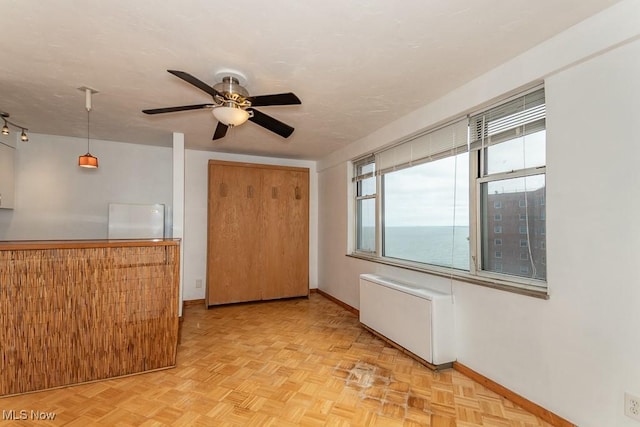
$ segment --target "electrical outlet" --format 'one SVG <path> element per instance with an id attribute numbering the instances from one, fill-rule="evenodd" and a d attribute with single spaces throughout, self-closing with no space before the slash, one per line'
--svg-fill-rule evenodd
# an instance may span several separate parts
<path id="1" fill-rule="evenodd" d="M 195 282 L 195 287 L 198 288 L 202 288 L 203 283 L 202 279 L 197 279 Z"/>
<path id="2" fill-rule="evenodd" d="M 640 398 L 636 396 L 631 395 L 625 392 L 625 415 L 633 419 L 640 421 Z"/>

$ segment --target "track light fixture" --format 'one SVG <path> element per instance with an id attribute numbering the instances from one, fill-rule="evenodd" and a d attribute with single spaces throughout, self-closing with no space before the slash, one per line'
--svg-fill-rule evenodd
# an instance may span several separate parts
<path id="1" fill-rule="evenodd" d="M 1 131 L 2 135 L 10 135 L 10 130 L 9 125 L 13 127 L 21 130 L 21 135 L 20 139 L 25 142 L 29 140 L 27 133 L 28 129 L 12 122 L 8 120 L 9 113 L 4 112 L 0 112 L 0 117 L 4 120 L 4 124 Z"/>

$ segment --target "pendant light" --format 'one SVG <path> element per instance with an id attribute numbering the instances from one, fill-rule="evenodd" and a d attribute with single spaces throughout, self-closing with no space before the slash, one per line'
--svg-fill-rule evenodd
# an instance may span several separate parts
<path id="1" fill-rule="evenodd" d="M 93 93 L 97 93 L 97 91 L 87 87 L 82 87 L 78 89 L 85 91 L 85 105 L 87 112 L 87 153 L 83 155 L 79 156 L 78 163 L 79 167 L 90 168 L 98 168 L 98 158 L 90 154 L 90 112 L 92 107 L 91 102 L 91 97 Z"/>

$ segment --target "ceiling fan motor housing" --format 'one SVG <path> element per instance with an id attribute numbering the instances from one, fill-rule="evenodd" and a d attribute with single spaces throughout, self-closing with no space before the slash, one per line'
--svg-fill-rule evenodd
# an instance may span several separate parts
<path id="1" fill-rule="evenodd" d="M 221 82 L 213 86 L 214 89 L 224 95 L 227 100 L 231 100 L 236 101 L 241 104 L 249 95 L 248 91 L 244 87 L 240 85 L 238 80 L 234 77 L 230 76 L 225 76 Z"/>

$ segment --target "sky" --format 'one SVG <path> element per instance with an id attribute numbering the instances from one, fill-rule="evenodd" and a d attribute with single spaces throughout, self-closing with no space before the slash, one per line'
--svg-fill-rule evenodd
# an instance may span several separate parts
<path id="1" fill-rule="evenodd" d="M 457 156 L 445 158 L 384 175 L 385 197 L 384 218 L 385 226 L 469 226 L 469 153 L 463 153 Z M 545 165 L 545 131 L 535 133 L 507 141 L 488 148 L 488 156 L 487 173 L 497 173 Z M 488 191 L 495 192 L 532 191 L 545 185 L 544 175 L 536 175 L 525 178 L 507 179 L 491 183 L 488 187 Z M 373 216 L 369 215 L 362 224 L 366 226 L 372 226 L 374 222 Z M 453 199 L 454 188 L 456 195 L 455 204 Z M 373 184 L 375 177 L 369 182 Z"/>

